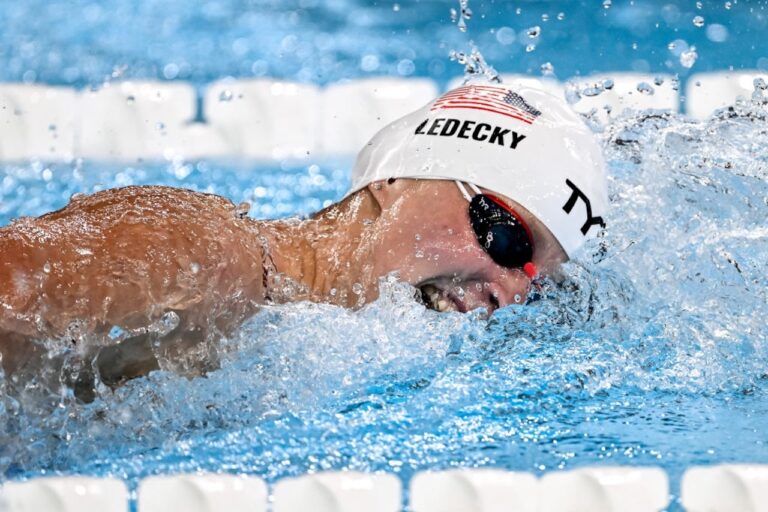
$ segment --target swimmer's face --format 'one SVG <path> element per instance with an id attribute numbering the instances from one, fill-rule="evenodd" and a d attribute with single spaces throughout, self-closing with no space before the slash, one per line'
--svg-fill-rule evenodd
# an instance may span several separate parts
<path id="1" fill-rule="evenodd" d="M 392 189 L 379 194 L 383 196 L 391 192 L 393 199 L 384 207 L 388 210 L 383 216 L 387 221 L 385 240 L 384 271 L 397 271 L 401 279 L 419 288 L 427 306 L 442 311 L 452 310 L 465 312 L 485 307 L 489 314 L 500 307 L 524 302 L 531 286 L 531 280 L 522 270 L 503 267 L 494 262 L 480 245 L 469 222 L 468 203 L 453 182 L 429 180 L 398 180 L 393 183 L 383 183 L 377 186 Z M 507 198 L 500 197 L 520 215 L 531 230 L 535 248 L 532 260 L 542 275 L 552 275 L 567 258 L 559 244 L 544 226 L 526 210 Z"/>

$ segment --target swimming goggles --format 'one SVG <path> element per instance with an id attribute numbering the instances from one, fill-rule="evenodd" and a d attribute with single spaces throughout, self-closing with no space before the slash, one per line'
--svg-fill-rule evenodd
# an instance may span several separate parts
<path id="1" fill-rule="evenodd" d="M 530 230 L 520 216 L 499 198 L 492 195 L 481 192 L 479 188 L 472 183 L 466 183 L 476 194 L 473 198 L 467 191 L 462 182 L 456 181 L 458 188 L 469 203 L 469 216 L 471 225 L 481 246 L 494 262 L 504 267 L 523 270 L 532 279 L 536 278 L 538 271 L 532 261 L 534 247 L 533 240 Z"/>

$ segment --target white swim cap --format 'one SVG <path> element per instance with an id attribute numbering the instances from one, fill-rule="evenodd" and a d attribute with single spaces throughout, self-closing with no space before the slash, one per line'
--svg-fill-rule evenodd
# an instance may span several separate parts
<path id="1" fill-rule="evenodd" d="M 446 179 L 468 182 L 513 199 L 536 216 L 553 234 L 570 258 L 588 237 L 598 234 L 608 205 L 605 163 L 597 139 L 575 112 L 562 100 L 538 89 L 486 84 L 470 84 L 450 91 L 424 107 L 384 127 L 359 153 L 352 174 L 352 193 L 375 181 L 393 178 Z"/>

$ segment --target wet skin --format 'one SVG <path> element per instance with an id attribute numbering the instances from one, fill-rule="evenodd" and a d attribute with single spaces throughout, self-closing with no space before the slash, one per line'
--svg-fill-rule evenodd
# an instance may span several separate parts
<path id="1" fill-rule="evenodd" d="M 98 351 L 103 378 L 111 384 L 158 367 L 156 355 L 167 355 L 163 359 L 184 370 L 189 349 L 206 346 L 202 341 L 225 332 L 251 314 L 264 297 L 261 257 L 262 250 L 251 221 L 239 217 L 233 203 L 219 197 L 164 187 L 130 187 L 74 198 L 66 208 L 34 219 L 25 217 L 0 230 L 0 348 L 6 370 L 15 370 L 27 363 L 34 366 L 44 350 L 30 340 L 58 339 L 74 345 L 86 358 Z M 160 336 L 156 323 L 167 313 L 178 315 L 178 325 L 163 337 L 163 344 L 153 349 L 149 345 Z M 114 325 L 126 331 L 119 350 L 115 346 L 101 348 Z"/>
<path id="2" fill-rule="evenodd" d="M 379 278 L 392 273 L 421 290 L 428 305 L 437 309 L 467 311 L 484 306 L 488 311 L 524 300 L 531 281 L 522 271 L 500 267 L 481 249 L 469 225 L 466 201 L 452 182 L 428 180 L 398 180 L 375 183 L 305 220 L 255 221 L 222 197 L 166 187 L 127 187 L 74 198 L 67 207 L 35 219 L 26 217 L 0 229 L 0 350 L 6 371 L 34 370 L 46 351 L 35 340 L 53 340 L 73 346 L 86 359 L 93 360 L 102 379 L 110 386 L 160 367 L 193 375 L 216 365 L 216 340 L 228 334 L 265 303 L 305 300 L 357 307 L 377 298 Z M 537 220 L 518 207 L 534 234 L 534 263 L 545 273 L 554 272 L 565 257 L 557 242 Z"/>

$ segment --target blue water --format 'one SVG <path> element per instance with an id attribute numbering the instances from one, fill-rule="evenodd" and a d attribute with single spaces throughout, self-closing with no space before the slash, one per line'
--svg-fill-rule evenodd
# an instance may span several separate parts
<path id="1" fill-rule="evenodd" d="M 201 470 L 253 473 L 270 481 L 319 469 L 383 470 L 399 474 L 406 482 L 415 471 L 457 466 L 494 466 L 537 473 L 594 464 L 659 465 L 672 476 L 674 509 L 680 474 L 689 465 L 736 461 L 768 463 L 765 428 L 768 417 L 768 226 L 768 107 L 761 99 L 698 124 L 676 115 L 623 117 L 598 130 L 611 169 L 609 230 L 566 267 L 570 277 L 560 288 L 551 284 L 527 305 L 504 308 L 487 321 L 474 314 L 436 313 L 413 301 L 411 289 L 394 282 L 385 283 L 381 299 L 359 311 L 305 303 L 265 308 L 220 346 L 221 368 L 193 380 L 160 371 L 112 392 L 102 388 L 93 404 L 77 404 L 68 392 L 49 393 L 31 383 L 22 396 L 0 392 L 0 470 L 6 479 L 55 472 L 118 476 L 134 484 L 148 474 Z M 271 3 L 220 1 L 180 4 L 156 1 L 54 2 L 2 2 L 0 11 L 6 30 L 0 37 L 0 80 L 30 79 L 84 85 L 99 83 L 118 66 L 124 76 L 163 77 L 169 62 L 180 67 L 175 77 L 202 83 L 224 75 L 249 76 L 263 72 L 257 60 L 268 62 L 264 74 L 316 82 L 373 74 L 426 75 L 441 81 L 461 71 L 444 54 L 474 38 L 492 64 L 502 71 L 536 70 L 550 60 L 559 76 L 648 65 L 651 71 L 689 72 L 666 47 L 675 38 L 696 44 L 700 56 L 692 70 L 759 66 L 766 48 L 756 40 L 765 25 L 764 2 L 705 2 L 699 11 L 694 3 L 615 2 L 609 7 L 536 2 L 471 4 L 475 12 L 467 36 L 450 23 L 447 11 L 454 3 L 428 2 L 372 5 L 302 1 L 300 10 Z M 308 214 L 343 196 L 348 185 L 350 161 L 317 161 L 305 166 L 239 167 L 212 162 L 124 166 L 34 163 L 0 167 L 0 225 L 22 215 L 36 215 L 65 205 L 71 194 L 131 184 L 167 184 L 222 194 L 235 202 L 252 201 L 251 216 L 263 218 Z M 518 33 L 535 23 L 543 28 L 536 50 L 527 53 L 522 42 L 502 44 L 497 28 L 508 27 Z M 707 21 L 728 27 L 729 39 L 716 44 L 689 21 L 700 11 Z M 367 55 L 377 55 L 379 68 L 367 72 L 360 66 Z"/>
<path id="2" fill-rule="evenodd" d="M 671 0 L 665 1 L 609 0 L 610 8 L 603 8 L 603 0 L 557 1 L 520 1 L 490 0 L 469 2 L 474 14 L 469 21 L 467 34 L 459 32 L 450 20 L 450 8 L 458 8 L 458 0 L 407 0 L 366 2 L 359 0 L 65 0 L 0 1 L 3 30 L 0 36 L 0 81 L 33 81 L 81 86 L 98 85 L 108 77 L 178 79 L 204 84 L 225 76 L 245 77 L 268 76 L 321 84 L 361 76 L 427 76 L 442 82 L 461 74 L 461 69 L 446 59 L 450 49 L 465 50 L 472 39 L 499 71 L 540 74 L 541 65 L 549 61 L 560 79 L 592 72 L 630 70 L 654 73 L 679 73 L 682 78 L 695 71 L 753 68 L 768 69 L 768 49 L 764 39 L 768 24 L 767 0 Z M 681 66 L 679 53 L 688 46 L 695 46 L 700 57 L 691 69 Z M 540 37 L 530 39 L 526 29 L 540 26 Z M 705 18 L 702 28 L 693 24 L 696 15 Z"/>
<path id="3" fill-rule="evenodd" d="M 33 388 L 19 401 L 4 395 L 0 466 L 8 478 L 55 471 L 118 476 L 134 484 L 140 477 L 157 473 L 202 470 L 254 473 L 270 481 L 315 470 L 347 468 L 396 472 L 407 480 L 415 471 L 456 466 L 492 466 L 536 472 L 594 464 L 659 465 L 672 475 L 674 495 L 681 472 L 690 465 L 732 461 L 767 462 L 768 371 L 768 281 L 765 271 L 768 260 L 768 138 L 766 105 L 754 103 L 699 124 L 674 116 L 622 117 L 600 133 L 611 167 L 609 232 L 567 266 L 570 277 L 560 289 L 551 285 L 527 305 L 504 308 L 487 321 L 472 314 L 436 313 L 415 302 L 407 285 L 385 282 L 383 298 L 359 311 L 304 303 L 264 309 L 221 346 L 222 368 L 192 380 L 162 371 L 130 382 L 114 393 L 103 389 L 94 404 L 76 404 L 68 394 L 50 397 Z M 252 215 L 304 214 L 344 194 L 348 162 L 295 168 L 224 169 L 214 164 L 116 169 L 34 165 L 2 169 L 4 216 L 33 214 L 65 204 L 70 193 L 136 183 L 164 183 L 210 191 L 253 202 Z"/>

